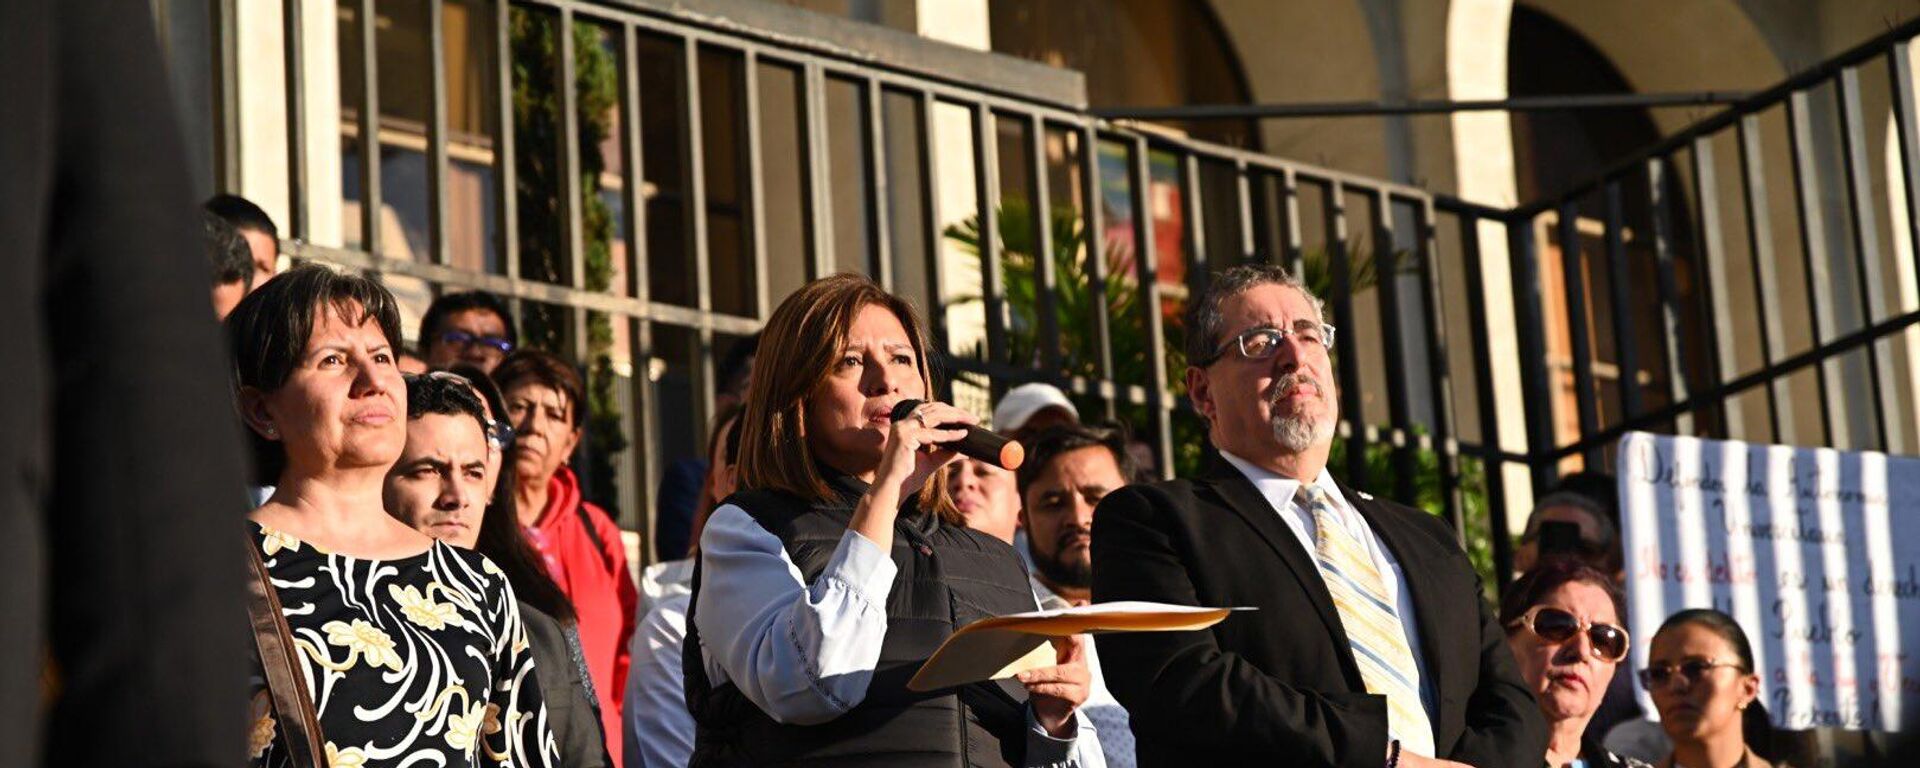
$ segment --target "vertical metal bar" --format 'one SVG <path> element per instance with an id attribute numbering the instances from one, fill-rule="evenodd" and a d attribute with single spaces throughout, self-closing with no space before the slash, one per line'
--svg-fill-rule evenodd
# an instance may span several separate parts
<path id="1" fill-rule="evenodd" d="M 359 32 L 361 39 L 363 100 L 359 123 L 362 152 L 362 240 L 365 250 L 370 254 L 383 255 L 380 213 L 383 207 L 381 188 L 381 164 L 377 48 L 377 0 L 359 0 Z"/>
<path id="2" fill-rule="evenodd" d="M 1161 297 L 1157 274 L 1157 254 L 1152 238 L 1149 184 L 1151 177 L 1148 141 L 1145 136 L 1134 136 L 1130 169 L 1132 186 L 1133 224 L 1141 305 L 1148 334 L 1147 342 L 1150 364 L 1147 408 L 1155 430 L 1154 454 L 1162 479 L 1173 479 L 1171 414 L 1167 396 L 1165 337 L 1161 314 Z"/>
<path id="3" fill-rule="evenodd" d="M 517 178 L 513 100 L 512 10 L 510 1 L 500 0 L 496 5 L 494 48 L 496 115 L 495 163 L 498 252 L 506 275 L 513 280 L 521 279 L 517 207 Z M 516 315 L 522 316 L 515 301 Z"/>
<path id="4" fill-rule="evenodd" d="M 1398 282 L 1401 270 L 1392 220 L 1393 206 L 1390 196 L 1384 189 L 1374 189 L 1369 196 L 1374 212 L 1374 270 L 1376 278 L 1376 309 L 1381 328 L 1391 432 L 1386 438 L 1391 448 L 1394 495 L 1402 504 L 1417 505 L 1416 482 L 1419 472 L 1410 400 L 1411 379 L 1415 374 L 1408 362 L 1408 340 L 1404 338 L 1401 314 L 1401 298 Z"/>
<path id="5" fill-rule="evenodd" d="M 621 28 L 623 41 L 620 50 L 620 72 L 623 76 L 620 91 L 620 138 L 626 147 L 626 179 L 620 180 L 620 195 L 628 213 L 628 230 L 624 232 L 628 254 L 628 293 L 645 305 L 651 296 L 651 253 L 647 252 L 647 197 L 643 191 L 647 177 L 647 157 L 640 156 L 641 112 L 639 105 L 639 37 L 631 24 Z M 634 393 L 634 452 L 634 472 L 639 480 L 639 535 L 647 544 L 639 548 L 642 560 L 653 556 L 653 539 L 660 513 L 653 492 L 660 484 L 659 472 L 660 438 L 659 402 L 653 388 L 653 319 L 644 313 L 628 326 L 628 358 L 635 365 L 630 384 Z"/>
<path id="6" fill-rule="evenodd" d="M 1545 355 L 1543 295 L 1532 219 L 1520 219 L 1509 224 L 1510 255 L 1518 341 L 1520 345 L 1520 366 L 1529 457 L 1544 456 L 1556 446 L 1552 413 L 1550 381 Z M 1532 458 L 1529 466 L 1536 495 L 1545 491 L 1557 476 L 1557 467 L 1553 462 Z"/>
<path id="7" fill-rule="evenodd" d="M 1057 309 L 1057 277 L 1052 226 L 1052 209 L 1046 161 L 1045 123 L 1038 113 L 1029 114 L 1027 126 L 1029 137 L 1030 206 L 1034 230 L 1032 262 L 1035 268 L 1037 337 L 1040 367 L 1049 375 L 1057 375 L 1062 371 L 1061 332 Z"/>
<path id="8" fill-rule="evenodd" d="M 891 293 L 896 291 L 890 236 L 891 230 L 889 218 L 889 175 L 886 169 L 881 87 L 878 78 L 869 76 L 862 86 L 865 118 L 864 124 L 868 150 L 865 157 L 867 177 L 865 192 L 869 199 L 868 208 L 872 263 L 870 269 L 882 287 Z"/>
<path id="9" fill-rule="evenodd" d="M 1236 161 L 1236 191 L 1240 228 L 1240 262 L 1249 263 L 1257 260 L 1258 248 L 1255 235 L 1251 171 L 1243 158 Z"/>
<path id="10" fill-rule="evenodd" d="M 285 39 L 285 81 L 287 102 L 289 195 L 290 204 L 288 235 L 294 240 L 305 241 L 310 238 L 309 206 L 310 188 L 309 171 L 305 152 L 308 141 L 306 127 L 306 99 L 304 20 L 304 0 L 287 0 L 283 4 L 283 27 Z"/>
<path id="11" fill-rule="evenodd" d="M 1710 138 L 1702 137 L 1693 141 L 1694 174 L 1705 272 L 1709 315 L 1713 320 L 1714 343 L 1710 348 L 1714 379 L 1710 385 L 1717 386 L 1738 376 L 1736 353 L 1736 332 L 1729 288 L 1730 284 L 1718 193 L 1717 171 Z M 1736 393 L 1729 393 L 1720 398 L 1723 426 L 1727 439 L 1746 440 L 1744 411 Z"/>
<path id="12" fill-rule="evenodd" d="M 448 103 L 445 53 L 444 0 L 429 0 L 429 44 L 431 89 L 430 120 L 428 128 L 429 160 L 428 201 L 430 256 L 432 263 L 444 266 L 451 264 L 451 249 L 449 241 L 449 207 L 447 195 L 448 173 Z"/>
<path id="13" fill-rule="evenodd" d="M 833 274 L 835 268 L 830 174 L 824 113 L 825 91 L 824 78 L 818 61 L 808 58 L 803 67 L 799 100 L 804 147 L 804 194 L 811 237 L 809 280 Z"/>
<path id="14" fill-rule="evenodd" d="M 1092 307 L 1100 392 L 1106 421 L 1114 421 L 1117 417 L 1121 386 L 1115 381 L 1109 297 L 1109 278 L 1106 256 L 1103 217 L 1103 192 L 1100 180 L 1100 146 L 1097 129 L 1089 121 L 1080 127 L 1085 255 L 1090 291 L 1093 297 Z"/>
<path id="15" fill-rule="evenodd" d="M 1493 543 L 1494 574 L 1498 588 L 1504 589 L 1512 571 L 1511 538 L 1505 511 L 1504 460 L 1499 458 L 1504 448 L 1500 438 L 1499 415 L 1500 403 L 1495 392 L 1491 356 L 1490 330 L 1485 307 L 1486 294 L 1478 229 L 1479 218 L 1463 215 L 1461 224 L 1464 288 L 1476 383 L 1476 405 L 1481 425 L 1482 474 L 1485 481 L 1489 514 L 1489 537 Z M 1525 226 L 1508 224 L 1509 232 Z"/>
<path id="16" fill-rule="evenodd" d="M 579 140 L 578 93 L 575 85 L 577 61 L 574 14 L 571 7 L 563 7 L 559 14 L 558 45 L 559 65 L 556 69 L 561 123 L 561 174 L 559 195 L 564 246 L 566 250 L 566 284 L 576 289 L 585 289 L 585 248 L 583 228 L 582 182 Z M 587 343 L 585 308 L 568 307 L 570 345 L 574 361 L 590 367 Z"/>
<path id="17" fill-rule="evenodd" d="M 742 97 L 744 101 L 740 128 L 748 155 L 741 181 L 747 191 L 749 209 L 747 217 L 749 253 L 753 271 L 753 316 L 764 321 L 774 309 L 770 295 L 770 281 L 765 226 L 765 169 L 762 140 L 762 119 L 759 95 L 758 59 L 756 50 L 749 49 L 744 52 Z"/>
<path id="18" fill-rule="evenodd" d="M 979 225 L 982 290 L 985 300 L 987 341 L 986 345 L 987 359 L 994 362 L 1005 362 L 1007 356 L 1008 344 L 1007 334 L 1008 320 L 1001 252 L 1003 247 L 1000 220 L 999 182 L 995 117 L 989 105 L 983 101 L 973 104 L 974 176 Z"/>
<path id="19" fill-rule="evenodd" d="M 1883 291 L 1881 253 L 1874 213 L 1872 183 L 1857 66 L 1842 69 L 1839 80 L 1841 122 L 1849 207 L 1853 219 L 1852 234 L 1864 328 L 1887 318 L 1891 315 Z M 1867 346 L 1870 396 L 1877 418 L 1879 449 L 1895 453 L 1907 453 L 1909 446 L 1900 418 L 1899 390 L 1895 382 L 1892 338 L 1882 335 Z"/>
<path id="20" fill-rule="evenodd" d="M 1277 255 L 1280 261 L 1294 275 L 1304 279 L 1304 260 L 1302 226 L 1299 204 L 1299 192 L 1297 176 L 1293 168 L 1287 168 L 1282 176 L 1283 212 L 1283 253 Z"/>
<path id="21" fill-rule="evenodd" d="M 237 0 L 217 0 L 214 7 L 215 59 L 218 94 L 215 120 L 216 176 L 220 191 L 235 193 L 240 192 L 240 152 L 241 136 L 239 114 Z"/>
<path id="22" fill-rule="evenodd" d="M 1787 356 L 1783 323 L 1778 307 L 1779 287 L 1770 221 L 1769 201 L 1766 184 L 1758 115 L 1747 115 L 1740 120 L 1737 130 L 1740 153 L 1748 238 L 1753 261 L 1764 365 L 1768 366 Z M 1796 444 L 1794 404 L 1785 375 L 1776 375 L 1768 379 L 1770 407 L 1769 413 L 1774 443 Z"/>
<path id="23" fill-rule="evenodd" d="M 1674 403 L 1688 403 L 1690 396 L 1685 371 L 1682 330 L 1682 311 L 1679 305 L 1670 203 L 1666 180 L 1665 157 L 1656 157 L 1648 160 L 1647 165 L 1657 284 L 1662 307 L 1662 340 L 1668 372 L 1670 395 Z M 1677 431 L 1684 435 L 1696 434 L 1694 415 L 1697 408 L 1690 407 L 1675 418 Z"/>
<path id="24" fill-rule="evenodd" d="M 1814 321 L 1814 343 L 1816 347 L 1837 335 L 1837 327 L 1831 300 L 1833 294 L 1824 218 L 1819 197 L 1817 162 L 1813 143 L 1809 97 L 1807 91 L 1795 91 L 1788 98 L 1789 137 L 1794 161 L 1796 194 L 1802 221 L 1801 233 L 1807 280 L 1808 298 Z M 1820 364 L 1819 383 L 1826 445 L 1839 448 L 1854 447 L 1846 411 L 1843 358 L 1831 356 Z"/>
<path id="25" fill-rule="evenodd" d="M 1183 193 L 1187 258 L 1186 276 L 1190 300 L 1204 295 L 1213 268 L 1205 230 L 1204 187 L 1197 153 L 1186 151 L 1181 153 L 1181 183 L 1185 186 Z"/>
<path id="26" fill-rule="evenodd" d="M 714 383 L 710 248 L 703 120 L 703 96 L 699 67 L 699 40 L 689 36 L 684 38 L 682 83 L 685 118 L 681 123 L 680 147 L 684 148 L 683 187 L 687 192 L 684 208 L 688 235 L 686 256 L 694 265 L 696 305 L 699 315 L 694 360 L 690 361 L 695 376 L 694 417 L 696 444 L 704 444 L 714 408 Z"/>
<path id="27" fill-rule="evenodd" d="M 1354 313 L 1352 307 L 1352 274 L 1343 182 L 1336 179 L 1328 187 L 1328 199 L 1325 208 L 1328 237 L 1327 250 L 1332 278 L 1330 302 L 1333 308 L 1333 324 L 1351 333 L 1354 327 Z M 1367 456 L 1370 439 L 1362 410 L 1363 395 L 1357 355 L 1342 351 L 1336 358 L 1336 376 L 1339 381 L 1340 407 L 1347 429 L 1345 440 L 1347 484 L 1362 488 L 1368 484 Z"/>
<path id="28" fill-rule="evenodd" d="M 1424 340 L 1431 369 L 1428 376 L 1432 406 L 1431 442 L 1439 475 L 1444 516 L 1454 531 L 1457 541 L 1464 546 L 1466 538 L 1460 489 L 1461 469 L 1457 440 L 1454 432 L 1453 387 L 1445 330 L 1443 278 L 1433 200 L 1429 197 L 1421 200 L 1416 211 L 1417 261 L 1422 292 Z"/>
<path id="29" fill-rule="evenodd" d="M 622 188 L 623 203 L 631 218 L 628 240 L 629 259 L 628 290 L 644 307 L 649 300 L 649 253 L 647 247 L 647 201 L 643 193 L 645 159 L 641 150 L 642 121 L 638 40 L 634 26 L 623 25 L 621 109 L 624 147 L 627 159 Z M 643 558 L 653 551 L 652 541 L 657 519 L 653 489 L 658 488 L 659 438 L 655 417 L 659 408 L 650 373 L 653 348 L 651 316 L 646 313 L 635 318 L 629 329 L 635 408 L 630 427 L 636 450 L 637 497 Z"/>
<path id="30" fill-rule="evenodd" d="M 1558 208 L 1558 237 L 1561 254 L 1562 272 L 1575 394 L 1576 415 L 1582 443 L 1600 430 L 1593 366 L 1593 354 L 1585 278 L 1585 267 L 1578 229 L 1579 210 L 1576 202 L 1568 200 Z M 1593 443 L 1582 452 L 1585 469 L 1594 469 L 1605 466 L 1603 452 L 1599 443 Z"/>
<path id="31" fill-rule="evenodd" d="M 922 236 L 925 240 L 928 301 L 927 312 L 934 348 L 939 354 L 935 359 L 942 359 L 952 354 L 947 318 L 947 302 L 943 250 L 943 215 L 940 205 L 939 182 L 941 169 L 935 139 L 938 101 L 931 90 L 922 90 L 916 96 L 920 141 L 916 142 L 917 154 L 922 184 L 918 191 L 924 215 Z M 951 375 L 937 376 L 936 382 L 941 400 L 952 402 Z"/>
<path id="32" fill-rule="evenodd" d="M 1634 313 L 1631 308 L 1632 271 L 1624 240 L 1624 215 L 1621 184 L 1616 180 L 1609 180 L 1604 188 L 1605 222 L 1605 252 L 1610 276 L 1609 288 L 1621 410 L 1622 420 L 1637 416 L 1643 409 L 1639 379 L 1640 369 L 1640 340 L 1633 326 Z"/>

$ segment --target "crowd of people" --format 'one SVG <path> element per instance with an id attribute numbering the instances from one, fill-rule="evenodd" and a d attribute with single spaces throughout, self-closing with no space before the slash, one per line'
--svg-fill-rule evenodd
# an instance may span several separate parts
<path id="1" fill-rule="evenodd" d="M 225 195 L 207 203 L 203 240 L 232 357 L 234 403 L 252 448 L 255 659 L 247 759 L 256 765 L 716 766 L 781 764 L 1107 766 L 1288 762 L 1334 766 L 1766 766 L 1772 755 L 1751 649 L 1740 625 L 1713 609 L 1686 610 L 1665 620 L 1638 675 L 1661 717 L 1645 718 L 1620 667 L 1629 651 L 1613 480 L 1583 472 L 1540 499 L 1519 540 L 1516 576 L 1494 606 L 1481 598 L 1481 582 L 1444 521 L 1337 481 L 1326 466 L 1339 410 L 1332 359 L 1335 335 L 1317 295 L 1280 268 L 1242 265 L 1218 274 L 1192 303 L 1186 386 L 1218 456 L 1196 477 L 1153 482 L 1124 426 L 1084 423 L 1072 399 L 1045 382 L 1009 388 L 991 413 L 991 428 L 1023 444 L 1027 460 L 1012 470 L 953 449 L 980 416 L 935 400 L 935 356 L 914 306 L 857 275 L 822 277 L 783 300 L 757 338 L 723 361 L 707 450 L 664 471 L 656 564 L 635 572 L 611 516 L 587 499 L 569 464 L 582 437 L 585 390 L 575 363 L 519 344 L 509 304 L 483 292 L 443 294 L 421 318 L 418 348 L 407 348 L 395 299 L 373 280 L 311 264 L 275 273 L 272 220 L 246 200 Z M 1205 631 L 1104 634 L 1053 640 L 1052 665 L 932 693 L 909 690 L 907 679 L 959 627 L 988 616 L 1123 600 L 1250 608 Z M 895 420 L 900 400 L 927 401 Z"/>

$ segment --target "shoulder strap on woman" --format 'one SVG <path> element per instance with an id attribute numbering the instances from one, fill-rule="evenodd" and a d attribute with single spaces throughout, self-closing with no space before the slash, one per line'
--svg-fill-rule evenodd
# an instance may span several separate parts
<path id="1" fill-rule="evenodd" d="M 268 572 L 257 548 L 249 542 L 248 547 L 253 575 L 249 582 L 248 607 L 256 646 L 281 736 L 289 751 L 292 765 L 298 768 L 323 768 L 328 765 L 322 746 L 324 742 L 312 700 L 295 663 L 293 642 L 276 593 L 269 580 Z"/>

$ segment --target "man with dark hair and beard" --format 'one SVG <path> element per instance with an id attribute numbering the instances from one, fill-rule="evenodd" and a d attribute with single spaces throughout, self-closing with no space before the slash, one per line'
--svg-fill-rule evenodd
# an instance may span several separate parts
<path id="1" fill-rule="evenodd" d="M 1091 603 L 1092 561 L 1089 547 L 1095 507 L 1108 493 L 1125 485 L 1137 471 L 1128 451 L 1128 437 L 1122 430 L 1093 427 L 1070 422 L 1045 428 L 1031 439 L 1026 461 L 1018 468 L 1016 479 L 1022 504 L 1019 514 L 1034 569 L 1029 577 L 1042 609 L 1055 609 Z M 1088 664 L 1091 674 L 1090 695 L 1080 709 L 1094 723 L 1108 768 L 1130 768 L 1135 764 L 1134 743 L 1126 712 L 1105 685 L 1093 643 L 1088 642 Z"/>
<path id="2" fill-rule="evenodd" d="M 1092 526 L 1092 599 L 1256 608 L 1201 631 L 1101 634 L 1096 643 L 1113 692 L 1128 711 L 1141 765 L 1283 764 L 1353 768 L 1427 768 L 1465 763 L 1482 768 L 1537 766 L 1546 741 L 1545 725 L 1453 530 L 1434 515 L 1380 499 L 1335 481 L 1326 466 L 1340 410 L 1333 365 L 1334 328 L 1325 322 L 1321 301 L 1298 278 L 1275 266 L 1248 263 L 1210 276 L 1206 291 L 1193 302 L 1187 326 L 1187 392 L 1221 458 L 1199 477 L 1123 488 L 1104 498 Z"/>

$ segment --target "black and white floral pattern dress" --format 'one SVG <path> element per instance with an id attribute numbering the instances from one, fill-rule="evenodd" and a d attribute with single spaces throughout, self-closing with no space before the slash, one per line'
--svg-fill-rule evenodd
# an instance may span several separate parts
<path id="1" fill-rule="evenodd" d="M 560 762 L 515 599 L 504 573 L 482 555 L 437 542 L 424 554 L 396 560 L 371 560 L 331 553 L 279 531 L 253 523 L 253 539 L 265 562 L 291 631 L 305 681 L 319 715 L 327 760 L 333 768 L 369 766 L 506 766 L 543 768 Z M 255 661 L 248 751 L 251 766 L 274 767 L 291 764 Z"/>

